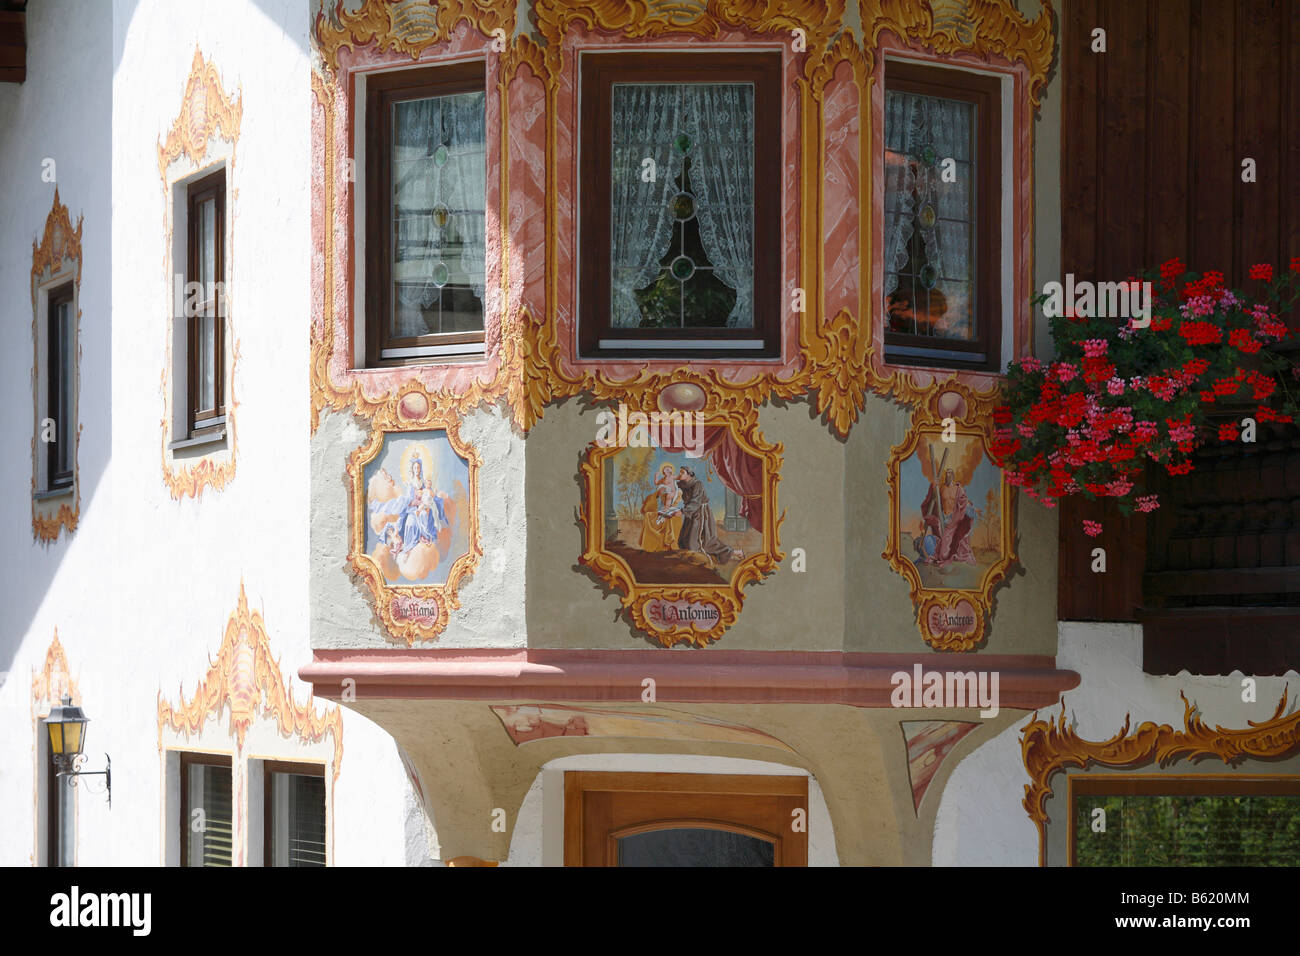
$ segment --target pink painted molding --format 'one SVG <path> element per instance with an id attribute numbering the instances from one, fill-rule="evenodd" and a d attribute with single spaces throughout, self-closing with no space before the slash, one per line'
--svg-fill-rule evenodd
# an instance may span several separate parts
<path id="1" fill-rule="evenodd" d="M 1031 710 L 1057 704 L 1060 694 L 1079 685 L 1078 673 L 1057 669 L 1053 657 L 1039 656 L 752 651 L 666 652 L 660 650 L 470 649 L 356 650 L 315 650 L 312 663 L 300 669 L 299 678 L 312 684 L 314 695 L 339 701 L 344 679 L 353 679 L 357 698 L 523 701 L 641 701 L 643 679 L 654 678 L 657 702 L 743 703 L 822 703 L 889 708 L 893 674 L 920 664 L 924 672 L 998 671 L 1001 708 Z"/>

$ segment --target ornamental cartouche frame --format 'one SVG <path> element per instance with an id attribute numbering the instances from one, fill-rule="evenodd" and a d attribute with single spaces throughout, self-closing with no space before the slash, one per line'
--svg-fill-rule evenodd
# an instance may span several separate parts
<path id="1" fill-rule="evenodd" d="M 994 604 L 993 591 L 1016 559 L 1013 490 L 1000 475 L 1000 558 L 986 570 L 977 587 L 965 589 L 931 588 L 924 585 L 913 561 L 903 552 L 899 529 L 901 502 L 901 465 L 910 458 L 926 435 L 942 437 L 947 422 L 953 434 L 976 438 L 981 442 L 984 455 L 991 463 L 989 448 L 994 436 L 991 414 L 997 391 L 978 392 L 958 382 L 950 382 L 941 390 L 931 390 L 924 403 L 914 410 L 909 430 L 902 443 L 893 447 L 887 467 L 890 506 L 887 546 L 882 555 L 894 570 L 908 581 L 912 601 L 917 610 L 919 630 L 927 643 L 937 651 L 972 651 L 984 641 Z M 975 617 L 971 633 L 948 632 L 931 626 L 931 613 L 962 610 L 962 604 L 971 609 Z"/>
<path id="2" fill-rule="evenodd" d="M 1119 733 L 1105 741 L 1089 741 L 1079 736 L 1067 721 L 1063 700 L 1060 714 L 1054 719 L 1040 720 L 1037 711 L 1023 730 L 1021 741 L 1023 763 L 1030 779 L 1022 803 L 1039 833 L 1039 866 L 1047 866 L 1047 800 L 1052 794 L 1051 779 L 1055 773 L 1071 767 L 1086 771 L 1093 765 L 1109 768 L 1130 769 L 1152 763 L 1167 766 L 1179 760 L 1215 757 L 1230 766 L 1245 758 L 1279 758 L 1300 751 L 1300 710 L 1287 715 L 1288 691 L 1286 687 L 1271 718 L 1258 723 L 1250 721 L 1245 729 L 1210 728 L 1202 719 L 1198 708 L 1180 691 L 1185 706 L 1183 730 L 1147 721 L 1130 733 L 1131 715 L 1127 715 Z"/>
<path id="3" fill-rule="evenodd" d="M 70 536 L 78 525 L 80 508 L 79 447 L 82 428 L 79 403 L 81 376 L 81 279 L 83 263 L 82 241 L 84 216 L 79 215 L 76 227 L 72 226 L 68 206 L 61 204 L 56 184 L 51 210 L 46 219 L 40 244 L 33 240 L 31 274 L 33 363 L 32 376 L 33 416 L 31 498 L 33 539 L 47 544 L 53 543 L 65 529 Z M 74 333 L 76 346 L 72 411 L 76 428 L 73 434 L 73 483 L 67 495 L 38 500 L 39 453 L 43 450 L 41 419 L 40 373 L 44 360 L 41 351 L 40 323 L 48 320 L 41 313 L 42 291 L 51 291 L 66 281 L 72 281 L 75 312 Z"/>
<path id="4" fill-rule="evenodd" d="M 169 447 L 174 419 L 173 369 L 174 277 L 176 266 L 173 260 L 174 185 L 205 168 L 204 159 L 224 159 L 226 172 L 225 263 L 227 294 L 234 288 L 234 225 L 238 194 L 235 184 L 236 154 L 242 116 L 242 88 L 227 96 L 217 66 L 205 60 L 196 45 L 179 112 L 157 147 L 158 170 L 164 195 L 164 248 L 163 267 L 167 301 L 165 356 L 161 380 L 163 415 L 161 422 L 161 464 L 164 483 L 175 500 L 189 496 L 198 499 L 207 487 L 219 492 L 235 477 L 238 447 L 236 424 L 237 401 L 235 386 L 240 344 L 235 336 L 229 295 L 225 296 L 224 333 L 230 359 L 225 370 L 226 448 L 213 450 L 189 464 L 178 463 Z M 169 178 L 168 171 L 179 160 L 185 160 L 187 167 Z M 228 152 L 214 152 L 214 143 L 223 142 Z"/>
<path id="5" fill-rule="evenodd" d="M 584 530 L 585 550 L 578 561 L 610 589 L 621 594 L 622 608 L 634 629 L 666 649 L 682 643 L 701 648 L 719 639 L 737 620 L 743 605 L 743 587 L 774 572 L 785 557 L 779 549 L 779 526 L 785 515 L 777 512 L 777 492 L 783 445 L 767 443 L 752 422 L 733 415 L 701 415 L 704 426 L 724 426 L 743 449 L 763 463 L 763 549 L 741 561 L 725 585 L 639 583 L 623 558 L 604 550 L 605 485 L 603 478 L 603 463 L 625 449 L 617 446 L 603 447 L 594 442 L 589 445 L 580 464 L 580 477 L 583 487 L 583 504 L 577 516 Z M 702 604 L 714 606 L 719 614 L 716 622 L 705 630 L 688 623 L 663 626 L 653 623 L 648 608 L 653 601 L 677 604 Z"/>
<path id="6" fill-rule="evenodd" d="M 409 383 L 400 391 L 395 414 L 382 408 L 374 419 L 368 443 L 352 452 L 346 465 L 349 484 L 349 550 L 346 567 L 371 595 L 376 614 L 391 638 L 411 646 L 419 642 L 436 640 L 449 624 L 451 610 L 460 608 L 458 590 L 478 566 L 483 552 L 480 530 L 478 497 L 480 458 L 476 450 L 460 438 L 457 418 L 432 407 L 423 391 L 414 383 Z M 445 583 L 434 585 L 390 585 L 372 558 L 365 552 L 366 505 L 365 466 L 379 456 L 389 436 L 442 429 L 453 451 L 468 464 L 467 548 L 450 567 Z M 437 611 L 432 615 L 403 615 L 404 610 L 412 610 L 417 606 L 426 607 L 432 601 Z"/>

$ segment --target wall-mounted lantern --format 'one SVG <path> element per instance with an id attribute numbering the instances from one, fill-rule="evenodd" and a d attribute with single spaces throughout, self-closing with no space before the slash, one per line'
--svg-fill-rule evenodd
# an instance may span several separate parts
<path id="1" fill-rule="evenodd" d="M 111 809 L 111 761 L 106 753 L 106 770 L 97 772 L 83 772 L 74 768 L 83 755 L 86 727 L 89 721 L 79 706 L 72 705 L 71 697 L 65 695 L 60 705 L 53 707 L 44 721 L 48 729 L 51 754 L 59 777 L 58 795 L 59 817 L 59 866 L 72 866 L 72 803 L 69 792 L 78 776 L 105 775 L 106 794 Z"/>

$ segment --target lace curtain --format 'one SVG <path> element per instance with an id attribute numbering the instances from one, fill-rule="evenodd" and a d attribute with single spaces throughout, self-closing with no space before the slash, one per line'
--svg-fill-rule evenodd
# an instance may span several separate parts
<path id="1" fill-rule="evenodd" d="M 970 235 L 973 216 L 972 166 L 969 154 L 973 107 L 969 103 L 888 90 L 885 99 L 885 273 L 884 292 L 886 299 L 899 288 L 901 272 L 907 269 L 914 232 L 919 231 L 925 260 L 912 263 L 911 276 L 918 276 L 926 265 L 934 269 L 935 286 L 946 289 L 950 301 L 966 300 L 968 281 L 944 282 L 969 279 Z M 943 159 L 956 159 L 956 182 L 942 183 Z"/>
<path id="2" fill-rule="evenodd" d="M 397 246 L 394 257 L 396 335 L 415 336 L 429 332 L 419 310 L 431 309 L 444 285 L 467 286 L 482 303 L 484 295 L 485 253 L 485 94 L 476 91 L 394 104 L 393 196 Z"/>
<path id="3" fill-rule="evenodd" d="M 633 292 L 647 287 L 657 277 L 673 236 L 674 217 L 670 207 L 687 154 L 692 160 L 686 188 L 693 196 L 702 244 L 717 277 L 736 292 L 736 303 L 726 321 L 726 327 L 753 327 L 753 157 L 754 123 L 752 86 L 740 84 L 616 84 L 613 88 L 612 143 L 611 248 L 612 326 L 638 327 L 642 317 Z M 647 157 L 655 162 L 655 180 L 644 182 L 642 174 Z M 689 145 L 685 150 L 674 144 L 683 136 Z"/>

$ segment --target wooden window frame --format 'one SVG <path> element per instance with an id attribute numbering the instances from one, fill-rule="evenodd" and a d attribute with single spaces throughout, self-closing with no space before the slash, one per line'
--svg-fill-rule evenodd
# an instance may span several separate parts
<path id="1" fill-rule="evenodd" d="M 706 823 L 709 829 L 724 830 L 764 839 L 774 844 L 774 866 L 807 866 L 808 833 L 792 829 L 793 809 L 808 810 L 808 776 L 567 771 L 564 775 L 564 866 L 616 866 L 619 836 Z M 646 812 L 635 809 L 637 800 L 653 804 Z M 622 799 L 624 807 L 615 806 Z"/>
<path id="2" fill-rule="evenodd" d="M 659 358 L 743 361 L 781 357 L 782 204 L 784 195 L 782 167 L 783 66 L 780 53 L 654 53 L 584 53 L 581 60 L 580 182 L 589 186 L 578 211 L 580 234 L 578 305 L 578 344 L 581 358 Z M 752 328 L 624 329 L 610 326 L 612 86 L 618 82 L 695 83 L 748 82 L 754 84 L 754 323 Z M 694 340 L 764 340 L 762 349 L 688 348 L 669 344 Z M 664 347 L 601 349 L 601 339 L 665 340 Z"/>
<path id="3" fill-rule="evenodd" d="M 323 763 L 264 760 L 262 764 L 263 784 L 263 867 L 273 867 L 272 857 L 273 835 L 273 782 L 272 778 L 274 774 L 290 774 L 325 778 L 325 767 Z M 327 805 L 326 810 L 326 826 L 329 826 Z"/>
<path id="4" fill-rule="evenodd" d="M 889 331 L 885 297 L 880 302 L 887 365 L 938 367 L 969 371 L 999 371 L 1001 367 L 1002 327 L 1002 138 L 1001 79 L 995 76 L 917 62 L 888 59 L 885 65 L 884 92 L 903 92 L 973 103 L 977 107 L 972 154 L 977 164 L 973 272 L 977 304 L 974 318 L 978 334 L 971 341 Z M 900 347 L 922 350 L 926 355 L 900 355 L 895 351 Z M 965 352 L 973 356 L 968 362 L 942 353 Z M 884 128 L 882 119 L 882 158 L 885 149 Z"/>
<path id="5" fill-rule="evenodd" d="M 46 855 L 45 866 L 50 867 L 59 867 L 59 831 L 62 822 L 59 815 L 58 787 L 62 785 L 67 786 L 69 782 L 61 779 L 43 723 L 38 723 L 45 739 L 43 747 L 46 779 L 46 826 L 45 841 Z M 72 790 L 67 798 L 72 799 Z"/>
<path id="6" fill-rule="evenodd" d="M 69 282 L 51 290 L 47 297 L 47 326 L 46 330 L 47 360 L 47 407 L 46 416 L 55 420 L 55 441 L 46 444 L 47 460 L 46 491 L 64 491 L 73 488 L 75 468 L 75 434 L 72 408 L 60 408 L 60 398 L 65 379 L 63 365 L 66 349 L 72 349 L 73 365 L 70 401 L 75 406 L 76 342 L 64 343 L 56 316 L 56 308 L 65 304 L 71 314 L 75 297 L 74 284 Z M 59 470 L 59 454 L 67 449 L 67 469 Z M 62 440 L 58 440 L 60 431 L 65 432 Z M 75 329 L 75 315 L 70 325 Z"/>
<path id="7" fill-rule="evenodd" d="M 180 812 L 179 817 L 180 841 L 179 846 L 179 866 L 184 868 L 189 866 L 189 794 L 188 771 L 191 766 L 202 765 L 226 767 L 231 770 L 232 795 L 232 817 L 235 813 L 234 803 L 235 797 L 234 791 L 233 758 L 227 754 L 204 753 L 187 751 L 179 751 L 180 792 L 179 801 Z"/>
<path id="8" fill-rule="evenodd" d="M 391 107 L 395 102 L 458 94 L 487 91 L 485 61 L 479 61 L 366 75 L 365 101 L 366 184 L 365 205 L 365 359 L 367 368 L 392 367 L 459 359 L 461 355 L 440 355 L 434 350 L 439 346 L 485 343 L 486 301 L 483 310 L 483 328 L 476 331 L 434 334 L 402 338 L 388 338 L 387 328 L 392 306 L 392 204 L 391 157 L 388 145 L 391 141 Z M 402 348 L 428 348 L 429 354 L 382 358 L 383 350 Z M 485 115 L 485 148 L 491 141 Z"/>
<path id="9" fill-rule="evenodd" d="M 1300 796 L 1300 775 L 1216 774 L 1163 775 L 1141 774 L 1098 774 L 1076 773 L 1067 776 L 1067 866 L 1076 866 L 1076 798 L 1090 796 Z"/>
<path id="10" fill-rule="evenodd" d="M 187 282 L 197 282 L 201 238 L 196 208 L 204 201 L 213 197 L 216 222 L 214 226 L 214 273 L 219 277 L 212 302 L 205 301 L 204 310 L 211 309 L 215 317 L 213 356 L 214 369 L 213 408 L 198 409 L 199 381 L 199 339 L 201 315 L 185 316 L 187 327 L 187 429 L 189 438 L 221 432 L 224 428 L 225 400 L 225 321 L 226 299 L 224 288 L 226 272 L 226 202 L 226 172 L 223 168 L 214 173 L 191 182 L 187 187 Z"/>

